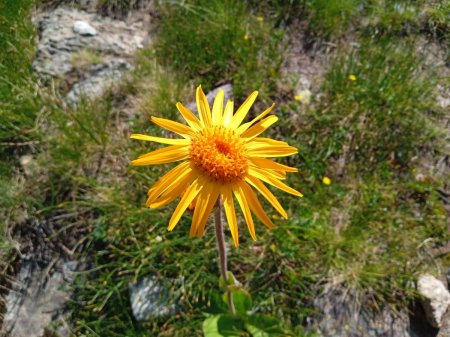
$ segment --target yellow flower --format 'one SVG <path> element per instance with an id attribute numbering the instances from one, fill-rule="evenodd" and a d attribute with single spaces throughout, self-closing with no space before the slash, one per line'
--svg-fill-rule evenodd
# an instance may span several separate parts
<path id="1" fill-rule="evenodd" d="M 302 96 L 300 95 L 295 95 L 294 98 L 295 100 L 300 101 L 302 100 Z"/>
<path id="2" fill-rule="evenodd" d="M 244 40 L 248 40 L 249 39 L 249 35 L 247 34 L 244 35 Z"/>
<path id="3" fill-rule="evenodd" d="M 284 142 L 258 136 L 278 120 L 277 116 L 269 115 L 274 104 L 249 122 L 242 123 L 259 92 L 254 91 L 233 115 L 233 101 L 228 101 L 224 107 L 224 91 L 220 90 L 216 97 L 211 111 L 205 94 L 199 85 L 196 92 L 196 100 L 199 118 L 179 102 L 176 105 L 187 125 L 163 118 L 151 117 L 152 122 L 183 137 L 178 139 L 156 137 L 138 134 L 130 135 L 134 139 L 169 144 L 170 146 L 142 155 L 131 163 L 137 166 L 160 164 L 182 161 L 180 164 L 161 177 L 148 192 L 147 207 L 156 208 L 166 205 L 181 195 L 181 199 L 173 213 L 168 226 L 169 231 L 173 230 L 187 208 L 195 200 L 190 236 L 202 236 L 208 217 L 219 198 L 223 203 L 226 217 L 236 248 L 238 244 L 238 230 L 233 197 L 235 197 L 243 213 L 251 237 L 256 240 L 255 228 L 252 213 L 271 229 L 274 225 L 263 209 L 253 188 L 257 190 L 285 219 L 288 215 L 276 198 L 263 182 L 296 196 L 303 195 L 282 182 L 288 172 L 298 172 L 296 168 L 289 167 L 266 158 L 288 156 L 298 153 L 297 149 Z"/>
<path id="4" fill-rule="evenodd" d="M 350 74 L 348 78 L 350 81 L 356 81 L 356 76 L 354 74 Z"/>
<path id="5" fill-rule="evenodd" d="M 263 22 L 264 18 L 261 16 L 257 16 L 256 19 L 258 22 Z"/>
<path id="6" fill-rule="evenodd" d="M 331 183 L 331 179 L 330 178 L 325 176 L 322 180 L 323 184 L 328 185 L 332 184 Z"/>

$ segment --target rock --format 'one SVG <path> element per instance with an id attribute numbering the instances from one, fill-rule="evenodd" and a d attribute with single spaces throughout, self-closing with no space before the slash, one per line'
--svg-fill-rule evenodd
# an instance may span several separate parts
<path id="1" fill-rule="evenodd" d="M 441 325 L 442 318 L 450 304 L 450 293 L 445 287 L 443 283 L 432 275 L 425 274 L 419 277 L 417 285 L 420 295 L 422 295 L 421 303 L 425 311 L 426 316 L 430 325 L 438 329 Z"/>
<path id="2" fill-rule="evenodd" d="M 147 277 L 140 280 L 140 281 L 129 286 L 130 300 L 133 314 L 136 320 L 143 321 L 151 319 L 162 318 L 175 314 L 177 311 L 177 307 L 174 303 L 170 303 L 171 300 L 167 286 L 168 282 L 164 279 L 153 277 Z"/>
<path id="3" fill-rule="evenodd" d="M 73 25 L 73 31 L 78 34 L 85 36 L 92 36 L 97 35 L 97 32 L 95 28 L 94 28 L 88 23 L 87 22 L 78 20 L 79 21 L 75 21 Z"/>
<path id="4" fill-rule="evenodd" d="M 444 315 L 441 322 L 441 326 L 439 331 L 436 337 L 450 337 L 450 310 L 447 310 L 447 311 Z"/>
<path id="5" fill-rule="evenodd" d="M 89 71 L 85 79 L 73 85 L 73 86 L 67 95 L 67 101 L 70 103 L 75 103 L 79 101 L 81 97 L 99 97 L 109 85 L 111 85 L 119 80 L 124 71 L 131 69 L 131 65 L 123 59 L 117 59 L 98 66 L 93 66 Z"/>
<path id="6" fill-rule="evenodd" d="M 24 167 L 28 166 L 32 161 L 33 160 L 33 156 L 28 154 L 26 155 L 21 156 L 19 160 L 20 164 Z"/>
<path id="7" fill-rule="evenodd" d="M 0 336 L 29 337 L 41 337 L 50 324 L 61 324 L 65 321 L 64 317 L 68 314 L 65 311 L 65 303 L 70 297 L 72 293 L 68 286 L 73 282 L 74 272 L 77 271 L 78 263 L 75 261 L 62 262 L 61 260 L 56 262 L 54 268 L 57 270 L 50 275 L 47 268 L 41 268 L 32 258 L 23 262 L 21 270 L 18 274 L 11 290 L 5 300 L 7 311 L 4 316 L 2 328 L 0 332 Z M 60 336 L 69 336 L 69 332 L 61 325 L 58 330 Z"/>
<path id="8" fill-rule="evenodd" d="M 211 107 L 212 107 L 214 100 L 219 90 L 224 90 L 224 105 L 232 97 L 233 93 L 232 85 L 230 84 L 225 84 L 218 87 L 207 93 L 206 97 Z"/>
<path id="9" fill-rule="evenodd" d="M 450 288 L 450 267 L 449 267 L 446 274 L 447 284 L 448 288 Z"/>
<path id="10" fill-rule="evenodd" d="M 224 90 L 224 108 L 226 103 L 232 97 L 233 93 L 232 85 L 230 84 L 224 84 L 214 89 L 206 94 L 206 97 L 211 108 L 212 108 L 213 103 L 216 96 L 219 90 Z M 196 113 L 197 111 L 197 106 L 195 101 L 194 101 L 187 104 L 186 107 L 190 109 L 192 112 Z"/>
<path id="11" fill-rule="evenodd" d="M 411 337 L 416 335 L 410 334 L 409 318 L 407 310 L 403 311 L 395 312 L 386 307 L 376 310 L 370 304 L 370 299 L 363 296 L 356 291 L 340 288 L 339 285 L 330 284 L 325 286 L 324 292 L 315 298 L 313 304 L 317 308 L 319 313 L 310 319 L 310 328 L 319 331 L 321 336 L 328 337 L 355 337 L 359 336 L 372 337 Z"/>
<path id="12" fill-rule="evenodd" d="M 302 90 L 297 92 L 297 93 L 294 97 L 295 99 L 303 104 L 307 105 L 310 103 L 311 99 L 311 95 L 312 95 L 310 90 L 306 89 L 307 90 Z"/>
<path id="13" fill-rule="evenodd" d="M 39 14 L 34 20 L 39 29 L 39 40 L 36 57 L 33 63 L 34 70 L 44 79 L 53 78 L 64 78 L 68 84 L 68 101 L 73 102 L 80 100 L 82 94 L 88 97 L 98 97 L 103 92 L 103 88 L 118 80 L 124 71 L 132 67 L 128 60 L 132 58 L 135 52 L 143 46 L 148 37 L 147 23 L 143 21 L 129 22 L 108 18 L 70 8 L 61 7 L 52 11 Z M 77 63 L 83 63 L 83 68 L 77 67 Z M 95 29 L 89 23 L 95 24 Z"/>

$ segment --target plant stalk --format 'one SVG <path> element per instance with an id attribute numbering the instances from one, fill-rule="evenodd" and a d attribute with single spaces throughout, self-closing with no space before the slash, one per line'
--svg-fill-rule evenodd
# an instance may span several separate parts
<path id="1" fill-rule="evenodd" d="M 224 235 L 222 215 L 223 209 L 222 202 L 221 198 L 219 198 L 216 209 L 215 216 L 215 228 L 217 243 L 219 254 L 220 259 L 219 264 L 221 275 L 227 285 L 228 285 L 227 258 L 227 253 L 225 243 L 225 237 Z M 229 308 L 232 314 L 236 313 L 234 304 L 232 294 L 228 289 L 226 293 Z"/>

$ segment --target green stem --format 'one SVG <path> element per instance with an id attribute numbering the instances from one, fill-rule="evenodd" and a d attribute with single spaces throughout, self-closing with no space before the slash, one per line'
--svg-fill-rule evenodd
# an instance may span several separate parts
<path id="1" fill-rule="evenodd" d="M 227 259 L 227 255 L 225 243 L 225 238 L 223 229 L 222 212 L 223 207 L 222 206 L 222 201 L 223 200 L 219 199 L 216 210 L 215 215 L 215 227 L 217 243 L 218 248 L 219 252 L 220 261 L 219 263 L 221 275 L 227 285 L 228 285 Z M 232 314 L 236 314 L 235 307 L 233 301 L 232 293 L 229 291 L 227 291 L 227 299 L 229 308 Z"/>

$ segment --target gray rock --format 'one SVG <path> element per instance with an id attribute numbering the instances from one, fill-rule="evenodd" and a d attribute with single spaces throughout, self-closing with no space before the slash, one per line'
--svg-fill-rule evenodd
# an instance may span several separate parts
<path id="1" fill-rule="evenodd" d="M 447 288 L 450 288 L 450 267 L 449 267 L 446 274 L 447 284 Z"/>
<path id="2" fill-rule="evenodd" d="M 92 36 L 97 35 L 97 32 L 95 28 L 93 28 L 88 22 L 78 20 L 74 22 L 73 27 L 74 32 L 81 35 L 86 36 Z"/>
<path id="3" fill-rule="evenodd" d="M 218 87 L 207 93 L 206 97 L 211 107 L 217 94 L 220 90 L 223 90 L 224 92 L 224 105 L 232 97 L 233 93 L 232 85 L 230 84 L 225 84 Z"/>
<path id="4" fill-rule="evenodd" d="M 212 106 L 215 98 L 219 90 L 224 90 L 224 107 L 226 103 L 232 97 L 233 93 L 232 85 L 230 84 L 224 84 L 214 89 L 206 94 L 207 99 L 210 106 L 211 108 Z M 187 104 L 186 107 L 190 109 L 190 110 L 198 115 L 197 110 L 197 106 L 195 101 L 194 101 Z"/>
<path id="5" fill-rule="evenodd" d="M 436 328 L 440 327 L 442 322 L 442 318 L 450 304 L 450 293 L 445 287 L 443 283 L 432 275 L 425 274 L 420 276 L 418 280 L 417 287 L 419 292 L 422 296 L 421 301 L 423 307 L 427 318 L 430 325 Z"/>
<path id="6" fill-rule="evenodd" d="M 61 7 L 52 11 L 39 14 L 34 20 L 39 29 L 39 40 L 36 57 L 33 63 L 34 70 L 44 78 L 64 78 L 71 88 L 68 94 L 69 101 L 76 102 L 81 98 L 81 93 L 89 97 L 98 97 L 103 92 L 103 88 L 109 86 L 113 81 L 117 81 L 125 70 L 130 69 L 131 65 L 128 61 L 133 56 L 137 49 L 142 48 L 148 37 L 147 25 L 144 21 L 133 22 L 127 22 L 104 17 L 70 8 Z M 80 60 L 83 65 L 82 69 L 76 65 Z M 89 23 L 95 24 L 95 30 Z"/>
<path id="7" fill-rule="evenodd" d="M 59 330 L 59 336 L 69 336 L 68 330 L 63 328 L 63 323 L 67 314 L 65 311 L 65 303 L 70 297 L 72 293 L 68 286 L 73 282 L 74 274 L 78 267 L 78 263 L 74 261 L 63 262 L 62 260 L 56 261 L 55 266 L 56 271 L 50 275 L 48 268 L 42 269 L 33 259 L 24 261 L 21 269 L 11 290 L 5 300 L 7 311 L 4 316 L 2 328 L 0 332 L 0 336 L 29 337 L 40 337 L 44 335 L 44 330 L 51 324 L 60 324 Z"/>
<path id="8" fill-rule="evenodd" d="M 321 336 L 330 337 L 357 337 L 361 336 L 370 337 L 411 337 L 410 331 L 409 320 L 407 310 L 398 312 L 394 312 L 386 307 L 376 310 L 369 308 L 370 300 L 361 295 L 355 290 L 342 289 L 337 285 L 330 284 L 325 286 L 323 293 L 315 299 L 313 304 L 317 308 L 319 313 L 310 319 L 310 328 L 319 331 Z"/>
<path id="9" fill-rule="evenodd" d="M 447 311 L 443 317 L 442 320 L 440 329 L 437 336 L 435 337 L 450 337 L 450 310 L 447 310 Z"/>
<path id="10" fill-rule="evenodd" d="M 141 321 L 158 318 L 163 318 L 175 314 L 178 310 L 177 306 L 173 303 L 170 302 L 173 296 L 169 296 L 169 291 L 167 286 L 169 282 L 166 279 L 158 278 L 152 276 L 141 279 L 140 281 L 129 285 L 130 299 L 133 314 L 136 320 Z"/>
<path id="11" fill-rule="evenodd" d="M 85 79 L 73 85 L 73 86 L 67 95 L 67 101 L 70 103 L 75 103 L 79 101 L 81 97 L 99 97 L 107 87 L 118 81 L 125 70 L 131 69 L 131 65 L 123 59 L 117 59 L 101 65 L 91 67 Z"/>

